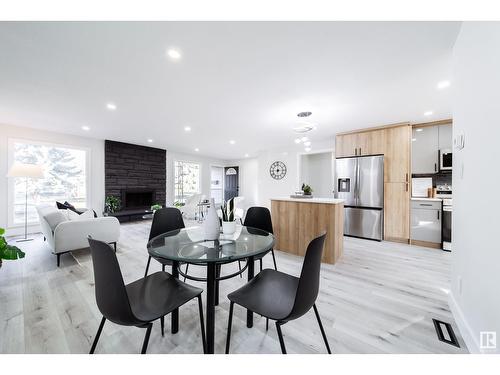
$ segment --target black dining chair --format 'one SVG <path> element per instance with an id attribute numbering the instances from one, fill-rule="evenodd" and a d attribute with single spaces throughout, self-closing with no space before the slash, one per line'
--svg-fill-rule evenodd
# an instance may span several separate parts
<path id="1" fill-rule="evenodd" d="M 263 230 L 272 234 L 273 232 L 273 227 L 272 223 L 271 214 L 268 208 L 264 207 L 250 207 L 247 211 L 243 225 L 249 227 L 251 227 Z M 263 263 L 262 258 L 268 253 L 264 253 L 253 258 L 260 261 L 260 272 L 263 268 Z M 274 269 L 277 270 L 277 267 L 275 258 L 274 249 L 271 249 L 270 251 L 272 255 L 274 265 Z M 241 270 L 241 263 L 240 265 L 239 265 Z"/>
<path id="2" fill-rule="evenodd" d="M 258 274 L 245 285 L 237 290 L 229 294 L 230 305 L 226 347 L 226 354 L 229 353 L 233 311 L 234 304 L 237 304 L 268 319 L 275 320 L 276 327 L 282 352 L 286 355 L 286 350 L 280 326 L 288 322 L 300 318 L 313 307 L 328 353 L 332 353 L 315 303 L 319 289 L 319 281 L 321 260 L 326 233 L 310 241 L 304 259 L 301 273 L 299 278 L 271 269 L 265 269 Z M 266 331 L 268 326 L 266 321 Z"/>
<path id="3" fill-rule="evenodd" d="M 166 272 L 157 272 L 129 284 L 125 285 L 116 255 L 110 246 L 104 242 L 93 239 L 89 236 L 88 240 L 90 245 L 95 281 L 95 292 L 97 305 L 103 316 L 89 354 L 94 353 L 97 344 L 104 325 L 107 319 L 119 325 L 134 326 L 141 328 L 146 328 L 146 333 L 143 343 L 141 354 L 146 353 L 153 322 L 160 319 L 162 336 L 164 336 L 164 317 L 171 312 L 193 299 L 197 297 L 199 312 L 203 350 L 206 351 L 206 344 L 201 295 L 203 290 L 184 283 Z"/>
<path id="4" fill-rule="evenodd" d="M 162 234 L 175 230 L 185 228 L 185 226 L 181 211 L 174 207 L 166 207 L 155 211 L 150 231 L 149 240 Z M 162 264 L 162 270 L 165 271 L 166 265 L 171 266 L 172 262 L 165 259 L 155 257 L 154 259 Z M 145 272 L 145 277 L 147 276 L 152 256 L 149 255 Z M 189 264 L 186 264 L 185 275 L 188 271 Z"/>

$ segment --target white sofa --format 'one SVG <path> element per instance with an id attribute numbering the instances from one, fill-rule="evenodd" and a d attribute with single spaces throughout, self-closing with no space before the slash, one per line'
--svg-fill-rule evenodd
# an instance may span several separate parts
<path id="1" fill-rule="evenodd" d="M 58 224 L 53 232 L 48 222 L 45 220 L 45 216 L 50 213 L 59 210 L 55 207 L 51 206 L 37 206 L 36 208 L 38 213 L 42 232 L 53 253 L 57 256 L 57 265 L 59 268 L 60 262 L 60 255 L 77 249 L 88 248 L 89 244 L 87 238 L 90 234 L 93 238 L 115 245 L 114 246 L 116 252 L 116 244 L 120 235 L 120 225 L 118 220 L 114 217 L 102 217 L 72 221 L 65 221 Z"/>

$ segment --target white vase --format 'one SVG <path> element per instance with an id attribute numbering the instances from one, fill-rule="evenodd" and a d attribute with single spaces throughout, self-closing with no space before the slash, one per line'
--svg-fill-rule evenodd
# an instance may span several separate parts
<path id="1" fill-rule="evenodd" d="M 205 240 L 217 240 L 220 235 L 220 223 L 215 206 L 215 203 L 213 197 L 210 201 L 210 205 L 205 219 L 203 225 Z"/>
<path id="2" fill-rule="evenodd" d="M 222 224 L 223 230 L 223 234 L 227 235 L 231 235 L 235 233 L 236 229 L 236 222 L 234 221 L 228 222 L 230 221 L 223 221 Z"/>

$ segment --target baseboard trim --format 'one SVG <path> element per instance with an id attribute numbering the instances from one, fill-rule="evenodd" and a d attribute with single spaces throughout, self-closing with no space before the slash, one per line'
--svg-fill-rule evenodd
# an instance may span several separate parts
<path id="1" fill-rule="evenodd" d="M 467 321 L 461 309 L 455 299 L 452 292 L 450 292 L 449 297 L 449 303 L 450 309 L 457 325 L 461 335 L 468 349 L 471 354 L 481 354 L 482 352 L 479 348 L 479 343 L 477 340 L 476 336 Z"/>

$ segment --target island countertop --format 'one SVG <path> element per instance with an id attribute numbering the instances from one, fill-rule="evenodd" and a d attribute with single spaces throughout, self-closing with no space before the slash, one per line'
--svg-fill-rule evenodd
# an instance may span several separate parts
<path id="1" fill-rule="evenodd" d="M 281 197 L 274 197 L 276 198 L 271 198 L 271 201 L 287 201 L 294 202 L 309 203 L 330 204 L 339 204 L 344 203 L 344 199 L 328 198 L 315 197 L 311 198 L 303 198 Z"/>
<path id="2" fill-rule="evenodd" d="M 309 242 L 323 232 L 327 233 L 324 246 L 322 261 L 326 263 L 333 264 L 343 255 L 343 248 L 344 208 L 344 203 L 342 199 L 325 198 L 302 198 L 279 197 L 271 199 L 271 206 L 274 235 L 276 240 L 275 249 L 304 257 Z"/>

